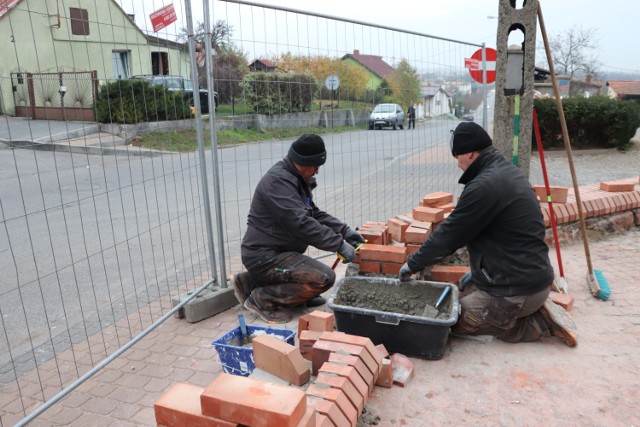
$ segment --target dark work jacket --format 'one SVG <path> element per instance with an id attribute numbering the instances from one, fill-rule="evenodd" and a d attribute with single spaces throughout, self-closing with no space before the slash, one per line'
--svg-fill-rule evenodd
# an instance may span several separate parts
<path id="1" fill-rule="evenodd" d="M 277 162 L 261 179 L 255 190 L 247 221 L 247 230 L 242 241 L 241 252 L 243 257 L 262 256 L 274 251 L 279 252 L 291 251 L 304 253 L 309 245 L 325 251 L 337 252 L 343 242 L 343 236 L 346 232 L 347 225 L 318 208 L 313 201 L 312 192 L 315 182 L 310 184 L 306 182 L 289 159 L 285 157 L 282 161 Z"/>
<path id="2" fill-rule="evenodd" d="M 439 225 L 417 253 L 408 260 L 410 270 L 416 272 L 450 254 L 466 244 L 469 253 L 472 277 L 478 288 L 496 296 L 509 296 L 528 295 L 541 291 L 552 283 L 554 275 L 548 255 L 548 247 L 544 239 L 545 231 L 540 205 L 527 178 L 495 149 L 491 147 L 483 151 L 461 176 L 459 182 L 465 186 L 458 203 L 445 222 Z"/>

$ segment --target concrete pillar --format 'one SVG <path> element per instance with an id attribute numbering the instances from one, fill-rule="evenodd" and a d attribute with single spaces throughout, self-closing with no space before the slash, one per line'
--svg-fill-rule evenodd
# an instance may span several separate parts
<path id="1" fill-rule="evenodd" d="M 518 150 L 518 166 L 528 178 L 531 154 L 532 134 L 532 121 L 537 20 L 538 0 L 500 0 L 497 40 L 496 85 L 493 131 L 494 145 L 507 159 L 512 160 L 514 143 L 514 120 L 516 93 L 520 96 Z M 519 30 L 524 36 L 521 53 L 508 45 L 510 32 Z M 514 81 L 518 80 L 518 73 L 521 73 L 519 90 L 514 89 Z M 515 70 L 518 64 L 522 64 L 522 70 Z"/>

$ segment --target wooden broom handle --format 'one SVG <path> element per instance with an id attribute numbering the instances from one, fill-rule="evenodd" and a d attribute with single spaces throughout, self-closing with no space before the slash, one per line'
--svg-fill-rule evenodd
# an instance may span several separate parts
<path id="1" fill-rule="evenodd" d="M 580 228 L 583 238 L 584 250 L 589 274 L 593 275 L 593 270 L 583 209 L 575 169 L 570 141 L 557 81 L 550 49 L 544 23 L 540 2 L 538 2 L 538 8 L 537 13 L 546 54 L 553 86 L 562 132 L 564 142 L 568 158 L 577 206 L 579 216 Z"/>

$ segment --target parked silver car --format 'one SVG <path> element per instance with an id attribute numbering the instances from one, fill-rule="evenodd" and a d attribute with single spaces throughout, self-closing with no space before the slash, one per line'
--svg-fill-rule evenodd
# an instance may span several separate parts
<path id="1" fill-rule="evenodd" d="M 368 124 L 369 131 L 375 128 L 392 127 L 395 131 L 399 126 L 400 130 L 404 128 L 404 111 L 400 105 L 391 103 L 377 104 L 369 117 Z"/>

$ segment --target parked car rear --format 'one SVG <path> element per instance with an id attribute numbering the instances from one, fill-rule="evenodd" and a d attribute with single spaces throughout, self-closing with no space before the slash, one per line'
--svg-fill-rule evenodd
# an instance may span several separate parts
<path id="1" fill-rule="evenodd" d="M 145 80 L 153 84 L 160 85 L 172 92 L 178 92 L 182 93 L 184 98 L 193 106 L 193 86 L 192 81 L 181 76 L 161 75 L 140 75 L 136 76 L 133 76 L 132 79 L 140 79 Z M 205 89 L 199 89 L 201 112 L 206 115 L 209 111 L 209 92 Z M 218 96 L 217 92 L 214 92 L 215 107 L 217 108 L 218 104 Z"/>
<path id="2" fill-rule="evenodd" d="M 369 117 L 368 124 L 369 130 L 380 129 L 383 127 L 391 127 L 395 130 L 397 127 L 404 128 L 404 111 L 400 105 L 391 103 L 377 104 Z"/>

